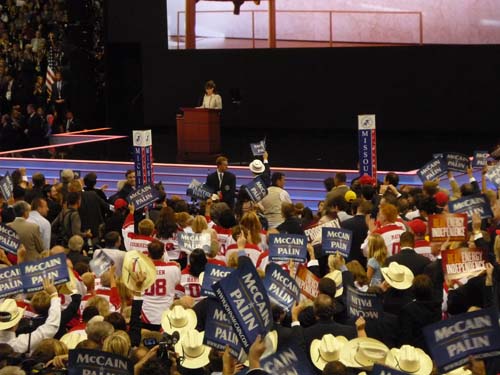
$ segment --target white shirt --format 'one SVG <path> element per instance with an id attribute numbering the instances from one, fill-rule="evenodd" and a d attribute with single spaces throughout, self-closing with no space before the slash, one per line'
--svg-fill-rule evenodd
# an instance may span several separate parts
<path id="1" fill-rule="evenodd" d="M 44 250 L 50 250 L 51 232 L 51 225 L 49 221 L 45 218 L 38 212 L 38 211 L 34 210 L 30 212 L 27 221 L 38 225 L 42 239 L 43 245 Z"/>
<path id="2" fill-rule="evenodd" d="M 222 109 L 222 100 L 220 95 L 216 94 L 211 94 L 213 95 L 204 95 L 203 102 L 201 108 L 218 109 Z"/>

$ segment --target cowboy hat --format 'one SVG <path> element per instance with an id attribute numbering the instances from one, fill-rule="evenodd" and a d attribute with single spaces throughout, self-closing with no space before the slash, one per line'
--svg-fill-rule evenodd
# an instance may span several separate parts
<path id="1" fill-rule="evenodd" d="M 409 345 L 402 345 L 399 349 L 395 348 L 391 349 L 392 356 L 388 357 L 386 363 L 389 366 L 410 374 L 423 375 L 428 375 L 432 372 L 433 366 L 432 359 L 422 350 Z"/>
<path id="2" fill-rule="evenodd" d="M 262 355 L 261 354 L 261 359 L 263 359 L 277 352 L 278 344 L 278 335 L 276 330 L 275 330 L 268 332 L 264 338 L 266 348 Z M 248 356 L 243 349 L 240 355 L 242 360 L 241 362 L 247 367 L 249 367 L 249 361 Z"/>
<path id="3" fill-rule="evenodd" d="M 16 303 L 14 299 L 5 299 L 0 305 L 0 330 L 6 330 L 13 327 L 17 325 L 23 316 L 25 308 L 19 308 Z"/>
<path id="4" fill-rule="evenodd" d="M 86 287 L 81 283 L 79 279 L 75 274 L 73 270 L 69 266 L 68 269 L 69 280 L 67 283 L 60 285 L 59 289 L 59 293 L 61 294 L 70 295 L 76 290 L 80 295 L 83 290 L 86 294 Z"/>
<path id="5" fill-rule="evenodd" d="M 141 292 L 149 288 L 156 280 L 156 269 L 154 264 L 150 258 L 138 251 L 133 250 L 126 253 L 123 261 L 122 274 L 122 281 L 128 289 L 137 292 Z M 138 272 L 143 272 L 146 274 L 146 278 L 140 287 L 137 285 L 136 278 Z"/>
<path id="6" fill-rule="evenodd" d="M 384 364 L 387 356 L 392 355 L 387 346 L 378 340 L 366 337 L 360 337 L 349 341 L 342 347 L 340 355 L 340 360 L 346 367 L 371 369 L 375 363 Z"/>
<path id="7" fill-rule="evenodd" d="M 64 343 L 70 350 L 75 349 L 76 346 L 81 342 L 85 340 L 86 340 L 86 336 L 76 332 L 70 332 L 61 337 L 60 341 Z"/>
<path id="8" fill-rule="evenodd" d="M 194 329 L 197 325 L 197 317 L 195 311 L 191 309 L 186 309 L 180 305 L 176 305 L 171 309 L 164 311 L 162 315 L 161 321 L 161 325 L 164 331 L 171 335 L 175 331 L 183 331 L 190 330 Z"/>
<path id="9" fill-rule="evenodd" d="M 311 344 L 310 349 L 310 356 L 313 363 L 319 370 L 323 370 L 328 362 L 336 361 L 340 359 L 340 354 L 341 348 L 349 341 L 343 336 L 335 336 L 331 334 L 326 334 L 320 339 L 314 339 Z"/>
<path id="10" fill-rule="evenodd" d="M 201 368 L 209 364 L 209 354 L 211 350 L 209 347 L 203 344 L 204 332 L 200 332 L 194 329 L 190 329 L 185 331 L 176 346 L 175 351 L 180 354 L 183 359 L 181 363 L 182 367 L 189 369 L 196 369 Z"/>
<path id="11" fill-rule="evenodd" d="M 264 172 L 265 171 L 265 167 L 264 163 L 260 160 L 258 159 L 254 159 L 249 165 L 249 167 L 252 173 L 256 174 L 260 174 Z"/>
<path id="12" fill-rule="evenodd" d="M 472 371 L 464 367 L 460 367 L 456 369 L 455 369 L 444 374 L 442 375 L 472 375 Z"/>
<path id="13" fill-rule="evenodd" d="M 343 293 L 343 285 L 342 272 L 338 270 L 333 271 L 324 276 L 334 281 L 336 286 L 335 297 L 336 298 L 342 295 Z"/>
<path id="14" fill-rule="evenodd" d="M 393 288 L 401 290 L 405 290 L 411 287 L 414 276 L 411 270 L 407 267 L 396 262 L 391 262 L 388 267 L 382 267 L 381 272 L 385 280 Z"/>

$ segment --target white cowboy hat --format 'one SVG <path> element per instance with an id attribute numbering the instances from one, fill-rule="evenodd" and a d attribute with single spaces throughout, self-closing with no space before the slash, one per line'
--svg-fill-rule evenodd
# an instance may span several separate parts
<path id="1" fill-rule="evenodd" d="M 340 359 L 340 354 L 342 347 L 349 341 L 343 336 L 335 336 L 331 334 L 326 334 L 320 339 L 314 339 L 311 344 L 310 349 L 310 356 L 313 363 L 319 370 L 323 370 L 328 362 L 336 361 Z"/>
<path id="2" fill-rule="evenodd" d="M 395 348 L 391 349 L 392 356 L 388 357 L 386 363 L 389 366 L 410 374 L 423 375 L 428 375 L 432 372 L 433 366 L 432 359 L 422 350 L 409 345 L 402 345 L 399 349 Z"/>
<path id="3" fill-rule="evenodd" d="M 13 327 L 18 324 L 23 316 L 25 308 L 19 308 L 16 303 L 14 299 L 5 299 L 0 305 L 0 330 L 6 330 Z"/>
<path id="4" fill-rule="evenodd" d="M 87 338 L 86 336 L 76 332 L 70 332 L 61 337 L 60 341 L 64 343 L 70 350 L 75 349 L 78 344 L 83 341 Z"/>
<path id="5" fill-rule="evenodd" d="M 249 165 L 249 167 L 252 173 L 256 174 L 260 174 L 264 172 L 265 171 L 265 167 L 264 163 L 260 160 L 258 159 L 254 159 Z"/>
<path id="6" fill-rule="evenodd" d="M 180 305 L 176 305 L 171 309 L 164 311 L 162 315 L 161 321 L 161 325 L 164 331 L 171 335 L 175 331 L 182 331 L 191 330 L 195 328 L 197 324 L 197 317 L 195 311 L 191 309 L 186 309 Z"/>
<path id="7" fill-rule="evenodd" d="M 366 337 L 362 337 L 351 340 L 342 347 L 340 355 L 340 360 L 345 366 L 355 368 L 371 369 L 375 363 L 384 364 L 388 356 L 392 356 L 387 346 L 378 340 Z"/>
<path id="8" fill-rule="evenodd" d="M 211 348 L 203 344 L 204 332 L 200 332 L 194 329 L 190 329 L 185 331 L 179 341 L 176 345 L 175 350 L 183 359 L 181 363 L 182 367 L 189 369 L 196 369 L 201 368 L 209 364 L 209 355 Z"/>
<path id="9" fill-rule="evenodd" d="M 391 262 L 388 267 L 382 267 L 381 272 L 385 280 L 393 288 L 401 290 L 405 290 L 411 287 L 414 276 L 411 270 L 407 267 L 396 262 Z"/>
<path id="10" fill-rule="evenodd" d="M 277 352 L 278 344 L 278 335 L 276 330 L 275 330 L 268 332 L 264 338 L 266 348 L 262 355 L 261 354 L 261 359 L 263 359 Z M 242 349 L 242 353 L 239 354 L 243 356 L 242 357 L 243 361 L 241 362 L 247 367 L 249 367 L 249 360 L 247 355 Z"/>
<path id="11" fill-rule="evenodd" d="M 334 281 L 336 286 L 335 297 L 336 298 L 342 295 L 343 293 L 343 285 L 342 272 L 338 270 L 333 271 L 324 276 Z"/>
<path id="12" fill-rule="evenodd" d="M 141 252 L 133 250 L 126 253 L 123 261 L 122 274 L 122 281 L 128 289 L 137 292 L 141 292 L 149 288 L 156 280 L 156 269 L 152 260 Z M 136 283 L 136 276 L 138 272 L 143 272 L 146 274 L 146 278 L 140 288 Z"/>

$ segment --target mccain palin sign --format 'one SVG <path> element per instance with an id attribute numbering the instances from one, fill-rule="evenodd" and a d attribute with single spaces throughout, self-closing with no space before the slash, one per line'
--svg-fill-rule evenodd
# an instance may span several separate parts
<path id="1" fill-rule="evenodd" d="M 324 255 L 331 254 L 340 253 L 342 256 L 347 258 L 349 255 L 352 243 L 352 231 L 348 229 L 338 228 L 322 228 L 322 249 Z"/>
<path id="2" fill-rule="evenodd" d="M 160 194 L 158 190 L 151 184 L 146 184 L 130 193 L 126 199 L 134 206 L 134 209 L 138 210 L 147 206 L 157 201 Z"/>
<path id="3" fill-rule="evenodd" d="M 38 261 L 24 263 L 20 264 L 24 291 L 28 293 L 38 291 L 43 289 L 43 278 L 49 278 L 53 280 L 55 285 L 63 284 L 69 281 L 69 276 L 67 263 L 65 254 L 60 254 L 51 256 Z"/>
<path id="4" fill-rule="evenodd" d="M 131 375 L 134 373 L 132 364 L 128 359 L 119 355 L 97 350 L 79 349 L 69 351 L 68 366 L 68 375 Z"/>
<path id="5" fill-rule="evenodd" d="M 293 260 L 303 264 L 307 258 L 307 237 L 304 235 L 278 234 L 271 234 L 269 237 L 269 257 L 271 261 L 284 261 Z"/>
<path id="6" fill-rule="evenodd" d="M 232 325 L 223 308 L 217 299 L 212 298 L 208 298 L 207 301 L 206 319 L 205 324 L 204 344 L 219 351 L 224 351 L 227 344 L 229 347 L 230 353 L 237 359 L 241 351 L 241 345 Z"/>
<path id="7" fill-rule="evenodd" d="M 488 199 L 485 194 L 475 194 L 466 196 L 448 203 L 450 213 L 466 213 L 468 216 L 468 223 L 472 222 L 472 215 L 477 212 L 480 215 L 481 219 L 485 219 L 493 217 L 493 213 Z"/>
<path id="8" fill-rule="evenodd" d="M 215 294 L 212 289 L 212 285 L 232 273 L 234 269 L 232 268 L 217 265 L 213 264 L 207 263 L 204 270 L 203 275 L 203 279 L 201 285 L 201 296 L 210 296 L 215 297 Z"/>
<path id="9" fill-rule="evenodd" d="M 293 306 L 300 298 L 300 289 L 296 281 L 290 276 L 288 272 L 284 271 L 281 266 L 275 263 L 270 263 L 266 268 L 266 274 L 263 282 L 269 296 L 272 301 L 280 306 L 286 311 L 290 311 Z"/>

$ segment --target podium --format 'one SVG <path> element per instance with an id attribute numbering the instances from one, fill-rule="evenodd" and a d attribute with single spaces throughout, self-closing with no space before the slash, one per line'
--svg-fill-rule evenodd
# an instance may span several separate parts
<path id="1" fill-rule="evenodd" d="M 220 154 L 220 110 L 199 108 L 181 108 L 183 115 L 177 115 L 177 159 L 179 162 L 188 161 L 206 161 L 213 162 L 216 157 Z"/>

